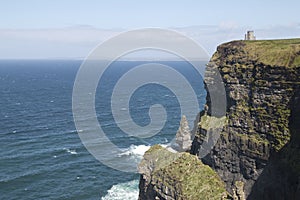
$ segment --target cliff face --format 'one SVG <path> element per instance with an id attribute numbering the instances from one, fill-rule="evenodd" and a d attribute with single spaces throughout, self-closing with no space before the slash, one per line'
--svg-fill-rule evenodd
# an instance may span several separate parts
<path id="1" fill-rule="evenodd" d="M 226 184 L 227 191 L 234 197 L 239 189 L 242 182 L 244 192 L 248 199 L 293 199 L 300 198 L 299 191 L 299 167 L 300 151 L 299 128 L 298 124 L 300 115 L 299 99 L 300 73 L 300 40 L 296 40 L 258 41 L 235 41 L 219 46 L 206 70 L 206 85 L 213 84 L 215 71 L 218 70 L 221 74 L 225 87 L 227 103 L 225 116 L 227 120 L 226 124 L 222 129 L 219 140 L 206 157 L 202 158 L 203 163 L 207 164 L 215 170 Z M 203 126 L 208 119 L 221 116 L 213 116 L 218 114 L 211 113 L 210 98 L 208 94 L 206 110 L 201 115 L 198 131 L 194 140 L 191 153 L 198 155 L 207 138 L 207 132 L 220 127 L 211 127 Z"/>
<path id="2" fill-rule="evenodd" d="M 200 119 L 197 132 L 193 141 L 190 153 L 198 156 L 204 164 L 199 165 L 191 161 L 189 167 L 184 169 L 184 173 L 175 173 L 176 169 L 181 169 L 181 161 L 172 163 L 173 170 L 150 170 L 154 159 L 148 159 L 146 154 L 141 168 L 149 170 L 141 170 L 140 193 L 140 199 L 180 199 L 178 193 L 184 187 L 192 188 L 189 194 L 196 193 L 200 196 L 202 190 L 211 189 L 209 185 L 198 184 L 205 179 L 197 176 L 198 172 L 202 174 L 209 171 L 197 171 L 201 166 L 210 167 L 219 175 L 232 199 L 266 199 L 295 200 L 300 198 L 300 56 L 300 38 L 290 40 L 250 41 L 235 41 L 220 45 L 217 49 L 206 69 L 205 81 L 208 94 L 205 110 L 200 113 Z M 219 71 L 226 90 L 219 91 L 226 96 L 226 111 L 221 110 L 224 105 L 215 104 L 216 108 L 212 108 L 211 93 L 216 92 L 221 88 L 214 86 L 217 79 L 215 74 Z M 220 136 L 216 143 L 206 156 L 202 158 L 203 153 L 211 143 L 212 134 L 216 130 L 220 131 Z M 185 184 L 180 185 L 180 180 L 189 175 L 196 178 L 186 180 Z M 217 176 L 213 175 L 216 179 L 211 182 L 220 186 L 218 191 L 222 191 Z M 216 199 L 226 198 L 217 193 Z M 189 199 L 203 199 L 198 197 Z"/>

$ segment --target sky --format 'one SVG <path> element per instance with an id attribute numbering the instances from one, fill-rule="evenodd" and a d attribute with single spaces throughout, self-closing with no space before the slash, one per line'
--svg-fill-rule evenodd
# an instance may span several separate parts
<path id="1" fill-rule="evenodd" d="M 74 0 L 28 0 L 24 1 L 10 0 L 0 0 L 0 59 L 64 58 L 84 58 L 98 44 L 122 31 L 147 27 L 168 28 L 176 30 L 194 39 L 207 49 L 210 54 L 214 52 L 217 45 L 223 42 L 243 38 L 244 33 L 248 30 L 254 30 L 258 39 L 300 37 L 300 0 L 254 0 L 250 1 L 232 0 L 225 1 L 221 0 L 210 1 L 194 0 L 153 0 L 149 1 L 143 0 L 115 0 L 105 1 L 88 0 L 84 1 Z"/>

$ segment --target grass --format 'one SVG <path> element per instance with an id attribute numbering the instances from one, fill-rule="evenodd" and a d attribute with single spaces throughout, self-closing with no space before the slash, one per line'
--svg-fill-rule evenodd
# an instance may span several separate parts
<path id="1" fill-rule="evenodd" d="M 277 66 L 293 67 L 300 66 L 300 39 L 286 39 L 284 40 L 265 40 L 247 41 L 243 41 L 245 45 L 244 49 L 246 50 L 248 56 L 252 59 L 257 60 L 257 61 L 266 64 L 264 65 Z"/>

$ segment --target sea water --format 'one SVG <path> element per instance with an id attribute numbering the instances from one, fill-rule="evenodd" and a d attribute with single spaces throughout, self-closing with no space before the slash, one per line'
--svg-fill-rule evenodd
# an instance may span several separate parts
<path id="1" fill-rule="evenodd" d="M 80 200 L 85 199 L 122 200 L 138 199 L 138 185 L 139 175 L 135 173 L 123 172 L 110 168 L 93 157 L 83 145 L 78 135 L 78 131 L 83 131 L 75 129 L 72 110 L 72 94 L 75 78 L 82 61 L 46 60 L 1 60 L 0 65 L 0 170 L 0 199 L 76 199 Z M 106 94 L 109 98 L 115 84 L 125 71 L 144 62 L 121 61 L 113 63 L 112 68 L 107 72 L 108 80 L 103 91 L 99 85 L 95 106 L 98 119 L 113 143 L 122 150 L 118 155 L 112 155 L 111 159 L 128 158 L 137 165 L 145 152 L 154 144 L 169 144 L 174 137 L 180 123 L 181 113 L 176 96 L 166 88 L 151 84 L 140 88 L 128 107 L 124 105 L 120 112 L 126 112 L 129 108 L 133 121 L 142 126 L 146 126 L 150 119 L 148 114 L 149 106 L 155 103 L 162 104 L 168 112 L 167 122 L 161 131 L 153 137 L 142 139 L 128 136 L 121 132 L 114 120 L 109 106 L 102 105 L 97 99 L 104 99 Z M 201 78 L 196 75 L 196 71 L 183 61 L 164 62 L 162 63 L 171 66 L 187 77 L 195 89 L 199 103 L 199 112 L 205 101 L 205 95 Z M 185 100 L 189 102 L 189 96 Z"/>

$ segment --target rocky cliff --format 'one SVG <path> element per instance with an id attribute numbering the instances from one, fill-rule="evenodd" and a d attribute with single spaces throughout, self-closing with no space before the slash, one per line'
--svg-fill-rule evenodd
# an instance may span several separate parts
<path id="1" fill-rule="evenodd" d="M 139 172 L 142 174 L 140 180 L 139 186 L 140 190 L 139 197 L 140 200 L 166 199 L 171 200 L 196 200 L 200 199 L 215 200 L 225 199 L 228 195 L 225 189 L 225 185 L 216 172 L 208 166 L 203 164 L 197 157 L 186 152 L 180 153 L 172 152 L 158 145 L 155 145 L 146 152 L 142 161 L 139 165 Z"/>
<path id="2" fill-rule="evenodd" d="M 204 179 L 196 175 L 205 171 L 197 171 L 199 166 L 211 167 L 219 176 L 224 183 L 229 196 L 225 198 L 240 199 L 300 199 L 300 138 L 299 134 L 300 128 L 300 39 L 292 39 L 290 40 L 248 41 L 235 41 L 220 45 L 217 49 L 206 69 L 205 82 L 208 94 L 205 109 L 200 115 L 200 120 L 190 153 L 196 155 L 205 165 L 192 162 L 185 171 L 174 176 L 172 171 L 141 170 L 140 193 L 140 199 L 180 199 L 176 193 L 188 184 L 196 194 L 201 195 L 201 191 L 207 189 L 211 191 L 210 185 L 199 184 Z M 212 107 L 212 92 L 216 93 L 220 88 L 215 86 L 217 72 L 219 72 L 226 91 L 219 91 L 227 97 L 224 105 L 220 102 Z M 207 150 L 210 143 L 212 135 L 217 129 L 220 133 L 217 142 L 204 158 L 203 149 Z M 185 177 L 191 174 L 195 179 L 187 179 L 184 185 L 176 184 Z M 172 162 L 172 169 L 181 168 L 180 162 Z M 216 178 L 212 182 L 218 185 L 221 192 L 221 186 L 218 181 L 218 176 L 209 175 Z M 145 169 L 152 161 L 146 163 L 147 155 L 142 162 Z M 204 197 L 195 196 L 191 198 L 180 198 L 183 199 L 204 199 Z M 154 173 L 160 173 L 159 179 L 152 179 Z M 226 196 L 218 194 L 215 199 L 220 199 Z M 166 187 L 161 187 L 166 185 L 165 181 L 170 184 Z M 166 188 L 173 188 L 172 193 Z M 149 194 L 156 194 L 153 196 L 146 196 Z M 225 112 L 221 108 L 225 106 Z M 215 193 L 204 193 L 210 195 Z M 166 196 L 160 194 L 170 194 Z"/>
<path id="3" fill-rule="evenodd" d="M 225 117 L 227 121 L 221 132 L 218 142 L 202 161 L 214 169 L 226 184 L 227 191 L 233 196 L 237 196 L 236 191 L 242 188 L 247 199 L 299 199 L 300 148 L 299 129 L 300 109 L 299 105 L 300 87 L 300 39 L 291 40 L 253 41 L 236 41 L 220 45 L 211 59 L 211 63 L 207 67 L 205 81 L 207 85 L 214 84 L 214 72 L 219 71 L 224 82 L 227 102 Z M 218 117 L 211 113 L 210 98 L 208 94 L 206 110 L 202 112 L 198 131 L 194 140 L 191 153 L 198 155 L 207 138 L 207 132 L 219 127 L 208 127 L 201 125 L 211 118 Z"/>

